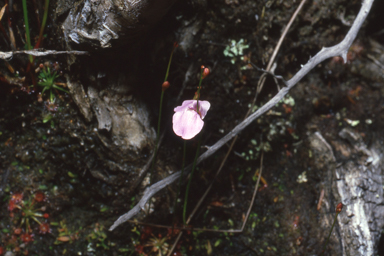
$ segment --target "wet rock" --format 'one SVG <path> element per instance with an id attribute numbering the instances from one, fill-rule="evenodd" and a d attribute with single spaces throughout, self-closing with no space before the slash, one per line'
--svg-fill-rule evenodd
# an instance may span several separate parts
<path id="1" fill-rule="evenodd" d="M 73 80 L 67 75 L 66 74 L 67 85 L 69 89 L 73 99 L 79 108 L 80 111 L 88 122 L 92 121 L 93 114 L 90 107 L 90 103 L 88 98 L 85 92 L 83 87 L 79 81 Z"/>
<path id="2" fill-rule="evenodd" d="M 91 150 L 95 153 L 88 154 L 86 162 L 92 176 L 114 186 L 120 186 L 121 182 L 128 184 L 135 181 L 141 169 L 147 161 L 153 148 L 155 139 L 155 132 L 150 123 L 150 114 L 146 105 L 135 92 L 134 86 L 129 86 L 136 83 L 133 75 L 126 75 L 119 71 L 109 71 L 96 74 L 90 72 L 89 77 L 89 84 L 86 91 L 82 84 L 78 81 L 70 83 L 82 87 L 77 91 L 84 92 L 84 101 L 77 102 L 80 109 L 85 108 L 80 112 L 85 113 L 90 113 L 90 117 L 96 117 L 87 126 L 97 136 L 99 144 Z M 125 173 L 125 177 L 119 175 L 115 172 L 121 172 Z M 76 138 L 84 135 L 71 135 Z"/>
<path id="3" fill-rule="evenodd" d="M 114 159 L 125 159 L 125 161 L 133 161 L 141 156 L 142 151 L 146 149 L 148 154 L 153 145 L 155 135 L 155 131 L 150 125 L 149 113 L 144 102 L 137 97 L 133 97 L 131 90 L 127 83 L 132 82 L 122 73 L 116 75 L 112 73 L 109 78 L 107 86 L 99 91 L 96 87 L 92 86 L 88 87 L 88 95 L 90 99 L 92 108 L 98 121 L 98 131 L 105 130 L 109 133 L 98 132 L 98 136 L 104 145 L 111 150 L 112 155 Z"/>
<path id="4" fill-rule="evenodd" d="M 58 1 L 58 7 L 57 14 L 61 14 L 69 9 L 69 13 L 62 26 L 66 42 L 70 44 L 73 43 L 78 45 L 83 44 L 90 45 L 95 48 L 109 48 L 118 45 L 130 45 L 137 44 L 138 39 L 143 35 L 157 22 L 162 18 L 176 0 L 160 0 L 122 1 L 84 0 L 70 6 L 63 1 Z"/>

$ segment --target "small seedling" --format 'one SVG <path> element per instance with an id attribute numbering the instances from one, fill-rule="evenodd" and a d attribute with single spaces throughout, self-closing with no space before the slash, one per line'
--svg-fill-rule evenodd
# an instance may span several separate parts
<path id="1" fill-rule="evenodd" d="M 104 249 L 104 250 L 108 250 L 111 248 L 109 247 L 115 246 L 115 243 L 113 243 L 107 240 L 107 234 L 102 230 L 104 230 L 104 226 L 99 224 L 100 223 L 96 223 L 92 233 L 87 236 L 87 240 L 91 242 L 93 240 L 95 241 L 96 245 L 96 247 L 100 247 Z"/>
<path id="2" fill-rule="evenodd" d="M 50 95 L 50 102 L 54 102 L 53 88 L 62 91 L 66 93 L 70 93 L 68 91 L 60 87 L 55 84 L 55 81 L 59 76 L 56 71 L 52 72 L 51 71 L 49 67 L 44 67 L 46 66 L 42 64 L 40 65 L 41 71 L 38 77 L 40 80 L 37 85 L 44 87 L 42 91 L 43 95 L 45 91 L 49 91 Z"/>

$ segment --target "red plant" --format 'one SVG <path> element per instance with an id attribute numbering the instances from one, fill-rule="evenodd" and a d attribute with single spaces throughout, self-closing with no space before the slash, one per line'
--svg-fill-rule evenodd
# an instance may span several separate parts
<path id="1" fill-rule="evenodd" d="M 14 231 L 15 236 L 16 235 L 20 235 L 22 231 L 22 229 L 20 228 L 16 228 Z"/>
<path id="2" fill-rule="evenodd" d="M 36 192 L 34 199 L 36 202 L 40 202 L 45 201 L 46 198 L 44 193 L 42 192 Z"/>
<path id="3" fill-rule="evenodd" d="M 16 207 L 16 204 L 14 200 L 13 202 L 12 198 L 9 202 L 8 209 L 11 213 Z"/>
<path id="4" fill-rule="evenodd" d="M 144 249 L 143 251 L 144 247 L 141 245 L 136 245 L 135 247 L 135 251 L 139 253 L 140 254 L 144 254 Z"/>
<path id="5" fill-rule="evenodd" d="M 40 223 L 39 229 L 39 233 L 42 234 L 51 233 L 52 230 L 51 229 L 49 223 L 42 223 L 41 225 Z"/>
<path id="6" fill-rule="evenodd" d="M 151 235 L 153 231 L 151 227 L 147 226 L 144 226 L 142 230 L 140 239 L 143 240 L 147 239 Z"/>
<path id="7" fill-rule="evenodd" d="M 15 201 L 13 202 L 17 203 L 21 202 L 23 198 L 23 194 L 21 193 L 16 193 L 12 195 L 11 200 L 11 201 Z"/>
<path id="8" fill-rule="evenodd" d="M 23 235 L 22 233 L 20 237 L 21 239 L 24 243 L 28 243 L 33 241 L 33 236 L 34 236 L 33 234 L 25 233 Z"/>

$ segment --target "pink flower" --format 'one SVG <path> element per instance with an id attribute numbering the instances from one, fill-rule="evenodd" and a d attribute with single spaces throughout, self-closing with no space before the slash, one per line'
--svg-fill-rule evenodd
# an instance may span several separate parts
<path id="1" fill-rule="evenodd" d="M 173 129 L 176 135 L 181 137 L 186 140 L 192 139 L 194 137 L 201 131 L 204 125 L 204 121 L 203 120 L 208 111 L 210 107 L 210 103 L 207 101 L 203 101 L 199 100 L 198 105 L 199 103 L 199 111 L 197 111 L 197 100 L 187 100 L 182 103 L 182 106 L 179 106 L 174 109 L 175 113 L 173 116 Z"/>

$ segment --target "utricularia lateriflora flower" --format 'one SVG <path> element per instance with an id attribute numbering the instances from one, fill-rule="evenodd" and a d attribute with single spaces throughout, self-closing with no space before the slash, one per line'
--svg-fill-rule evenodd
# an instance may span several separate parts
<path id="1" fill-rule="evenodd" d="M 179 106 L 174 109 L 175 113 L 173 116 L 173 129 L 176 135 L 181 137 L 186 140 L 192 139 L 194 137 L 201 131 L 204 125 L 204 121 L 203 120 L 207 113 L 210 107 L 210 103 L 208 101 L 186 100 Z"/>

